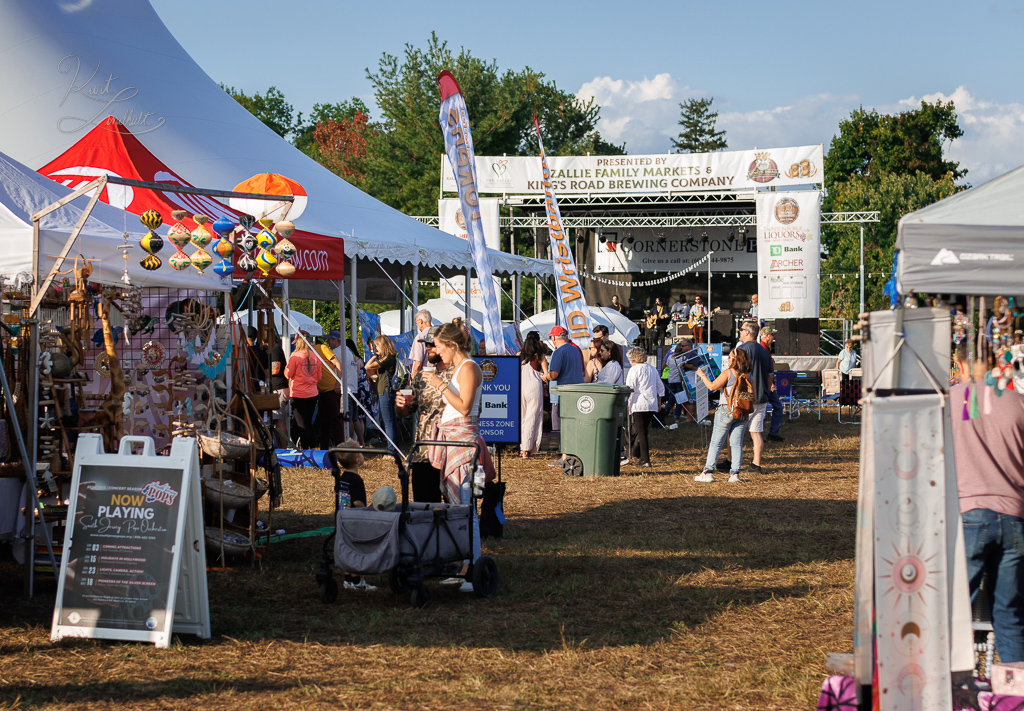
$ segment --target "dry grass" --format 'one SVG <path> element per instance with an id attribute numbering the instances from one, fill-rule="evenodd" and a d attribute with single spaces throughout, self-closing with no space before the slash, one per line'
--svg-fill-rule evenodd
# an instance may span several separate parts
<path id="1" fill-rule="evenodd" d="M 823 676 L 826 651 L 852 652 L 853 553 L 859 428 L 814 422 L 806 415 L 785 427 L 786 444 L 765 453 L 766 474 L 745 476 L 742 485 L 694 483 L 703 459 L 701 433 L 692 428 L 653 433 L 654 469 L 617 478 L 567 479 L 543 460 L 505 459 L 507 525 L 504 540 L 485 542 L 485 551 L 497 559 L 503 581 L 497 599 L 482 600 L 434 585 L 430 607 L 418 611 L 386 588 L 364 595 L 342 592 L 336 605 L 321 605 L 314 579 L 321 538 L 280 543 L 261 567 L 209 573 L 214 639 L 204 642 L 185 635 L 166 651 L 139 644 L 82 641 L 48 642 L 54 588 L 45 584 L 35 601 L 20 600 L 20 571 L 7 562 L 0 569 L 0 709 L 329 708 L 449 708 L 772 709 L 813 708 Z M 284 509 L 275 514 L 274 527 L 296 532 L 331 525 L 330 476 L 314 469 L 286 472 Z M 379 460 L 365 469 L 368 490 L 394 481 L 394 466 Z"/>

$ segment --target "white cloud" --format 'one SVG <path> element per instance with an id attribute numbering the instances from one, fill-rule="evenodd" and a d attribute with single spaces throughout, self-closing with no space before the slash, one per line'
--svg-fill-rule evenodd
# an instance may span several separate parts
<path id="1" fill-rule="evenodd" d="M 940 92 L 897 100 L 891 104 L 871 106 L 859 95 L 816 94 L 799 98 L 789 104 L 744 112 L 728 111 L 728 98 L 714 104 L 720 112 L 717 127 L 725 130 L 730 149 L 822 144 L 827 148 L 841 121 L 862 104 L 883 114 L 915 109 L 922 101 L 953 100 L 964 136 L 948 146 L 948 156 L 969 170 L 967 180 L 974 186 L 1024 164 L 1024 104 L 995 104 L 975 96 L 963 85 L 949 95 Z M 671 150 L 671 139 L 678 134 L 679 104 L 686 99 L 704 96 L 667 72 L 635 81 L 598 76 L 580 88 L 576 95 L 585 99 L 593 98 L 602 109 L 598 128 L 606 140 L 625 144 L 631 154 L 662 153 Z"/>

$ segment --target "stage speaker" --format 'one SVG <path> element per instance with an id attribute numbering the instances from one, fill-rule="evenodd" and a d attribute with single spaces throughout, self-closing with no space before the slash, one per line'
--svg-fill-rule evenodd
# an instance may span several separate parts
<path id="1" fill-rule="evenodd" d="M 815 318 L 805 318 L 803 319 L 780 319 L 770 320 L 766 323 L 776 330 L 775 339 L 773 346 L 774 356 L 816 356 L 820 355 L 819 346 L 819 320 Z"/>
<path id="2" fill-rule="evenodd" d="M 711 317 L 711 343 L 723 343 L 734 344 L 737 340 L 736 335 L 733 331 L 733 317 L 729 311 L 720 311 Z"/>

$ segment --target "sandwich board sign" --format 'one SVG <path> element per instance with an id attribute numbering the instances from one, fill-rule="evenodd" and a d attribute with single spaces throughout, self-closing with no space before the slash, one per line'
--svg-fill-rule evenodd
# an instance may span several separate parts
<path id="1" fill-rule="evenodd" d="M 61 567 L 51 633 L 52 642 L 69 636 L 150 642 L 159 647 L 168 647 L 173 633 L 190 633 L 206 639 L 211 637 L 203 525 L 199 481 L 199 457 L 196 439 L 174 437 L 169 456 L 157 456 L 152 437 L 123 437 L 117 454 L 104 453 L 101 436 L 82 433 L 78 439 Z"/>

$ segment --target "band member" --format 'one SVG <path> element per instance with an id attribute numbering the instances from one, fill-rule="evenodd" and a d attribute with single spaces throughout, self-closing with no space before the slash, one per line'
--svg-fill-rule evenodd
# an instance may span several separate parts
<path id="1" fill-rule="evenodd" d="M 652 322 L 655 329 L 654 347 L 663 345 L 668 325 L 671 321 L 671 314 L 665 306 L 660 298 L 656 298 L 654 307 L 651 311 L 648 321 L 649 326 Z"/>
<path id="2" fill-rule="evenodd" d="M 613 295 L 612 299 L 611 308 L 621 313 L 625 313 L 625 309 L 621 303 L 620 303 L 618 295 Z"/>
<path id="3" fill-rule="evenodd" d="M 691 307 L 689 321 L 694 337 L 694 344 L 704 343 L 704 336 L 705 323 L 708 312 L 706 306 L 704 305 L 700 296 L 694 296 L 694 303 Z"/>

